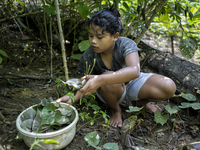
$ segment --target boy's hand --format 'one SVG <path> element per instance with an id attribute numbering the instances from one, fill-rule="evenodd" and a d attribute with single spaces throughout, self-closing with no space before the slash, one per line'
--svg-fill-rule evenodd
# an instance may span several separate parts
<path id="1" fill-rule="evenodd" d="M 82 80 L 87 79 L 87 81 L 85 85 L 79 90 L 82 94 L 86 95 L 90 95 L 95 91 L 101 86 L 101 82 L 99 82 L 99 76 L 97 75 L 88 75 L 90 76 L 85 76 L 80 79 Z"/>
<path id="2" fill-rule="evenodd" d="M 63 103 L 71 104 L 72 102 L 70 96 L 66 95 L 56 100 L 56 103 L 65 102 Z"/>

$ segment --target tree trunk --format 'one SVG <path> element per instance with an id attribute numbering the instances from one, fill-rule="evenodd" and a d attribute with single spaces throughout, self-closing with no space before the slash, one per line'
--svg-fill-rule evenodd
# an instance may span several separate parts
<path id="1" fill-rule="evenodd" d="M 143 42 L 139 42 L 138 46 L 146 55 L 145 59 L 141 62 L 141 71 L 144 72 L 152 72 L 164 75 L 165 76 L 170 77 L 176 84 L 177 88 L 177 92 L 180 93 L 182 92 L 186 94 L 186 93 L 190 93 L 196 96 L 197 97 L 197 101 L 200 102 L 200 65 L 198 65 L 182 59 L 170 53 L 166 52 L 162 52 L 153 48 L 149 46 Z"/>

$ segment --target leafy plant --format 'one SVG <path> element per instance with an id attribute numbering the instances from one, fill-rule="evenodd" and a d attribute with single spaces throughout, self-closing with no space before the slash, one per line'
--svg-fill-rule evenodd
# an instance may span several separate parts
<path id="1" fill-rule="evenodd" d="M 196 97 L 192 94 L 188 93 L 190 94 L 186 94 L 182 93 L 178 95 L 174 95 L 174 97 L 181 97 L 190 102 L 182 102 L 180 107 L 179 105 L 179 108 L 187 108 L 191 107 L 195 110 L 196 110 L 200 109 L 200 103 L 190 103 L 196 101 Z"/>
<path id="2" fill-rule="evenodd" d="M 51 103 L 46 100 L 45 100 L 41 102 L 42 103 L 35 106 L 33 106 L 30 110 L 29 108 L 26 112 L 25 111 L 21 117 L 22 123 L 21 122 L 21 127 L 25 130 L 31 132 L 39 132 L 39 133 L 56 131 L 57 130 L 69 124 L 73 121 L 75 117 L 75 113 L 73 109 L 69 106 L 62 105 L 55 103 Z"/>
<path id="3" fill-rule="evenodd" d="M 90 145 L 88 146 L 91 146 L 97 149 L 101 150 L 102 148 L 99 146 L 98 145 L 100 141 L 100 137 L 97 132 L 98 131 L 95 131 L 91 132 L 87 134 L 86 135 L 84 138 L 86 142 Z M 118 150 L 119 148 L 117 144 L 118 143 L 107 143 L 103 145 L 103 148 L 110 150 Z"/>
<path id="4" fill-rule="evenodd" d="M 82 99 L 82 103 L 86 104 L 85 105 L 82 109 L 82 110 L 79 114 L 83 121 L 85 120 L 89 121 L 91 125 L 93 125 L 95 120 L 96 120 L 98 116 L 103 117 L 104 120 L 106 124 L 109 124 L 108 118 L 109 116 L 105 113 L 107 112 L 102 111 L 100 107 L 98 105 L 97 101 L 95 100 L 95 96 L 93 93 L 92 95 L 86 96 L 83 98 Z M 88 112 L 87 114 L 84 110 L 88 111 L 91 108 L 95 111 L 93 112 L 94 116 L 91 116 Z"/>

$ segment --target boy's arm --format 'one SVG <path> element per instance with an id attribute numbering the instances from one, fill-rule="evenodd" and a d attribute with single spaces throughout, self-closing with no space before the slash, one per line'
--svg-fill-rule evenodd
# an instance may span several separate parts
<path id="1" fill-rule="evenodd" d="M 71 104 L 72 102 L 70 96 L 66 95 L 56 100 L 56 103 L 65 102 L 63 103 Z M 76 101 L 80 100 L 81 94 L 80 90 L 79 92 L 78 90 L 76 94 L 74 97 L 74 101 Z M 72 94 L 73 96 L 73 93 Z"/>
<path id="2" fill-rule="evenodd" d="M 111 71 L 111 73 L 104 73 L 106 74 L 88 76 L 89 80 L 87 82 L 84 86 L 84 87 L 80 89 L 80 92 L 84 94 L 85 95 L 89 95 L 99 88 L 100 87 L 106 85 L 116 84 L 125 83 L 134 79 L 138 78 L 140 74 L 140 64 L 139 59 L 138 52 L 134 52 L 129 54 L 125 57 L 126 67 L 114 72 L 115 71 Z M 82 81 L 85 77 L 86 79 L 86 76 L 82 78 Z"/>

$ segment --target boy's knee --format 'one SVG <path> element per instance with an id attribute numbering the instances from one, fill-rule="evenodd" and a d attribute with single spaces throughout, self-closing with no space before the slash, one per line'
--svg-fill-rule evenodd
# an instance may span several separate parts
<path id="1" fill-rule="evenodd" d="M 166 81 L 164 90 L 167 98 L 169 98 L 173 96 L 176 90 L 176 85 L 172 79 L 170 79 Z"/>
<path id="2" fill-rule="evenodd" d="M 112 94 L 116 94 L 119 93 L 124 92 L 124 90 L 125 86 L 122 84 L 111 84 L 113 85 L 109 85 L 101 86 L 100 88 L 101 92 L 106 93 Z"/>

